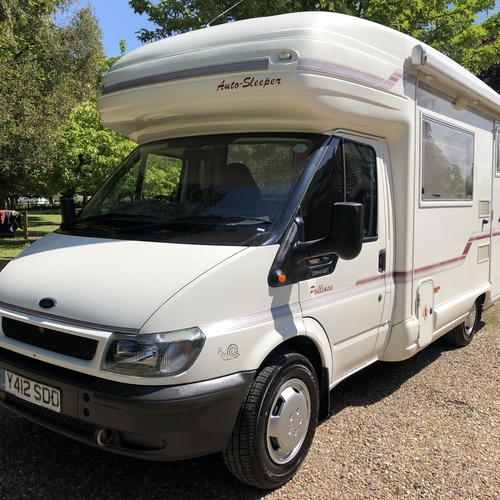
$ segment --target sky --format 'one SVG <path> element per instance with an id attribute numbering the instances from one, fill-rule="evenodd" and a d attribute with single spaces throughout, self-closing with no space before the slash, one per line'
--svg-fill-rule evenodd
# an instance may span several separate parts
<path id="1" fill-rule="evenodd" d="M 129 5 L 127 0 L 80 0 L 78 7 L 83 7 L 89 2 L 94 10 L 95 14 L 99 21 L 103 34 L 103 43 L 107 57 L 115 56 L 120 54 L 119 40 L 126 40 L 127 46 L 127 53 L 141 46 L 141 42 L 139 42 L 135 33 L 142 28 L 154 29 L 155 25 L 148 22 L 146 15 L 135 14 L 133 10 Z M 479 20 L 483 20 L 485 16 L 483 15 Z M 497 2 L 496 12 L 499 2 Z"/>
<path id="2" fill-rule="evenodd" d="M 133 10 L 129 5 L 128 0 L 81 0 L 77 7 L 81 8 L 90 3 L 99 22 L 103 33 L 103 45 L 105 49 L 107 57 L 120 55 L 119 41 L 123 39 L 127 41 L 127 53 L 143 45 L 137 39 L 136 32 L 143 28 L 152 29 L 155 25 L 147 21 L 147 17 L 144 15 L 135 14 Z"/>

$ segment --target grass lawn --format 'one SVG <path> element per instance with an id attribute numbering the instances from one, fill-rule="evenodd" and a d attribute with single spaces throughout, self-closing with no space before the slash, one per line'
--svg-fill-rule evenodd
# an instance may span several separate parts
<path id="1" fill-rule="evenodd" d="M 24 239 L 23 231 L 18 229 L 13 236 L 0 237 L 0 271 L 22 250 L 28 246 L 34 241 L 58 228 L 61 218 L 60 214 L 56 212 L 36 212 L 28 213 L 28 240 Z"/>

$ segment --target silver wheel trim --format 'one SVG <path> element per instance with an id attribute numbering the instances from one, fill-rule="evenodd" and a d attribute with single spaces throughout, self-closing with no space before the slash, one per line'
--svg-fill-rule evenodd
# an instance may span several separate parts
<path id="1" fill-rule="evenodd" d="M 305 383 L 299 379 L 289 379 L 278 390 L 272 403 L 267 427 L 266 440 L 268 453 L 272 461 L 279 465 L 285 464 L 292 460 L 299 451 L 306 437 L 311 415 L 311 404 L 309 391 Z"/>
<path id="2" fill-rule="evenodd" d="M 477 312 L 476 304 L 474 304 L 464 322 L 465 332 L 465 334 L 468 338 L 472 333 L 475 325 L 476 320 Z"/>

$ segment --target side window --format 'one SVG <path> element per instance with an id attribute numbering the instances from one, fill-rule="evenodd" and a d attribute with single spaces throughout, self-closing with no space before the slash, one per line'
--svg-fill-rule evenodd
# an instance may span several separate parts
<path id="1" fill-rule="evenodd" d="M 331 216 L 334 203 L 343 201 L 344 197 L 343 192 L 343 150 L 341 141 L 337 140 L 333 147 L 333 151 L 331 155 L 324 159 L 323 164 L 319 166 L 308 189 L 302 204 L 302 212 L 304 221 L 305 233 L 305 241 L 311 241 L 325 237 L 329 234 L 331 221 Z"/>
<path id="2" fill-rule="evenodd" d="M 361 203 L 364 208 L 364 236 L 365 240 L 377 238 L 377 187 L 376 154 L 372 147 L 348 140 L 340 139 L 334 144 L 332 153 L 318 169 L 315 175 L 302 204 L 306 241 L 310 241 L 324 237 L 328 235 L 330 228 L 332 210 L 335 203 L 343 201 Z"/>
<path id="3" fill-rule="evenodd" d="M 346 175 L 346 201 L 361 203 L 364 208 L 364 239 L 375 238 L 377 235 L 377 186 L 376 163 L 375 151 L 371 147 L 361 144 L 348 141 L 345 141 L 344 146 L 345 150 L 344 154 Z"/>
<path id="4" fill-rule="evenodd" d="M 474 137 L 473 133 L 460 129 L 449 124 L 424 116 L 422 120 L 422 176 L 421 197 L 422 201 L 472 201 L 473 193 L 473 171 L 474 149 Z"/>

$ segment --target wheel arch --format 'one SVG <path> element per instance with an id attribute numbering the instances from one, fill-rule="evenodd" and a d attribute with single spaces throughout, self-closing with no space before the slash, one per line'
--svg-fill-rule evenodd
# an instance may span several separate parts
<path id="1" fill-rule="evenodd" d="M 330 371 L 329 366 L 324 361 L 324 357 L 320 348 L 314 340 L 308 336 L 300 335 L 286 340 L 277 346 L 266 356 L 258 370 L 257 373 L 266 365 L 268 359 L 280 351 L 292 351 L 300 354 L 307 358 L 312 365 L 317 375 L 319 390 L 319 404 L 320 402 L 318 422 L 322 422 L 329 416 L 330 410 L 330 392 L 329 388 L 330 376 Z"/>
<path id="2" fill-rule="evenodd" d="M 478 310 L 478 322 L 481 321 L 482 313 L 483 313 L 483 309 L 486 298 L 486 293 L 483 293 L 476 299 L 476 303 L 477 301 L 479 307 Z"/>
<path id="3" fill-rule="evenodd" d="M 457 347 L 465 347 L 469 345 L 478 329 L 478 325 L 481 320 L 483 305 L 486 298 L 486 294 L 482 294 L 475 299 L 467 315 L 462 322 L 458 324 L 444 335 L 445 340 L 451 345 Z"/>

